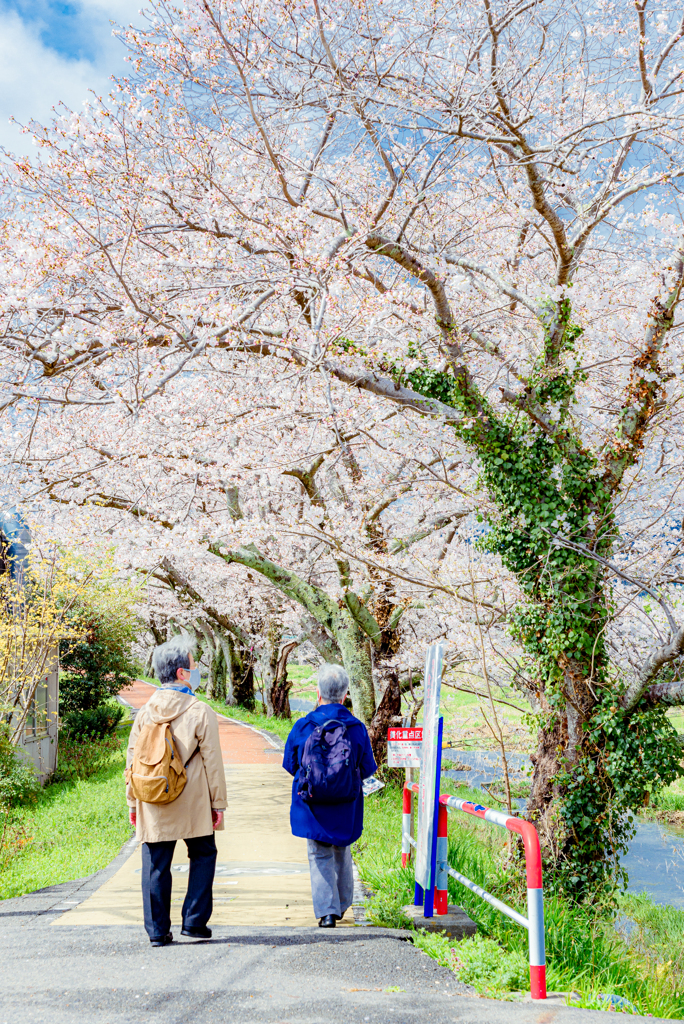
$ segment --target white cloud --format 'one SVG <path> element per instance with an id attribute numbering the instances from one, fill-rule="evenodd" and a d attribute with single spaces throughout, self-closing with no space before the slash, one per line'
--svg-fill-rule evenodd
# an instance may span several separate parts
<path id="1" fill-rule="evenodd" d="M 13 116 L 23 125 L 34 119 L 43 123 L 50 122 L 53 108 L 61 101 L 73 109 L 80 109 L 90 90 L 102 96 L 110 90 L 110 76 L 125 73 L 124 48 L 111 34 L 110 18 L 119 23 L 139 22 L 140 0 L 81 0 L 82 17 L 89 32 L 95 33 L 94 60 L 68 58 L 47 47 L 38 36 L 39 26 L 25 22 L 14 12 L 0 12 L 0 144 L 18 154 L 27 154 L 33 150 L 30 138 L 8 120 Z"/>

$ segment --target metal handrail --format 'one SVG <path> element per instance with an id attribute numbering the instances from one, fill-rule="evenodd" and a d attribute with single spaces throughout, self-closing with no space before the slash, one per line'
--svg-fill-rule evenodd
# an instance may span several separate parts
<path id="1" fill-rule="evenodd" d="M 511 815 L 443 793 L 439 798 L 439 812 L 437 838 L 437 856 L 435 884 L 435 910 L 437 916 L 447 913 L 447 879 L 449 875 L 522 927 L 528 930 L 531 999 L 546 999 L 546 972 L 541 852 L 537 831 L 531 823 Z M 457 811 L 466 813 L 513 832 L 521 836 L 525 853 L 528 914 L 527 918 L 451 867 L 447 859 L 447 811 Z M 418 792 L 418 783 L 404 785 L 402 828 L 402 865 L 407 865 L 411 846 L 417 846 L 411 834 L 412 794 Z"/>

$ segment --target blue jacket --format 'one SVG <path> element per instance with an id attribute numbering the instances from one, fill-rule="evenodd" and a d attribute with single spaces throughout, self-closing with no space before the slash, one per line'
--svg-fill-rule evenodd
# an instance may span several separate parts
<path id="1" fill-rule="evenodd" d="M 321 725 L 330 719 L 338 719 L 348 726 L 347 736 L 350 741 L 362 779 L 370 777 L 377 769 L 366 726 L 341 704 L 334 703 L 320 706 L 295 723 L 288 737 L 284 752 L 283 767 L 293 776 L 292 797 L 290 816 L 292 832 L 295 836 L 312 839 L 338 846 L 348 846 L 361 836 L 363 828 L 363 793 L 354 802 L 332 805 L 319 805 L 307 803 L 299 797 L 297 775 L 300 765 L 300 756 L 307 738 L 317 725 Z"/>

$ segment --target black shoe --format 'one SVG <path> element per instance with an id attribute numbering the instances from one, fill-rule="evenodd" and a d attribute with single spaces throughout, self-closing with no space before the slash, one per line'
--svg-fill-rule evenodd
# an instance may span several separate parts
<path id="1" fill-rule="evenodd" d="M 212 936 L 212 930 L 206 926 L 202 927 L 183 927 L 181 931 L 181 935 L 187 937 L 197 939 L 210 939 Z"/>
<path id="2" fill-rule="evenodd" d="M 319 927 L 326 928 L 335 928 L 337 920 L 337 916 L 333 914 L 330 914 L 323 917 L 319 920 Z"/>
<path id="3" fill-rule="evenodd" d="M 151 938 L 150 942 L 153 947 L 160 947 L 168 945 L 173 942 L 173 936 L 172 932 L 168 932 L 167 934 L 161 937 L 157 938 Z"/>

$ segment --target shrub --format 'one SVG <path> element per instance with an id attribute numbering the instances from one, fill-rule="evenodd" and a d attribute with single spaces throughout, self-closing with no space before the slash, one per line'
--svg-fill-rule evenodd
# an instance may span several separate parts
<path id="1" fill-rule="evenodd" d="M 34 765 L 23 756 L 10 742 L 6 730 L 1 730 L 0 735 L 0 808 L 7 808 L 16 806 L 34 799 L 40 789 L 40 784 L 36 776 Z"/>
<path id="2" fill-rule="evenodd" d="M 131 625 L 97 614 L 92 616 L 86 624 L 84 633 L 77 639 L 64 642 L 60 652 L 60 661 L 62 672 L 60 679 L 60 713 L 65 716 L 73 712 L 93 710 L 130 683 L 136 677 L 136 667 L 131 654 L 131 648 L 135 635 Z"/>
<path id="3" fill-rule="evenodd" d="M 137 676 L 137 665 L 133 655 L 138 625 L 133 606 L 134 595 L 130 588 L 106 577 L 106 573 L 102 580 L 93 583 L 73 606 L 70 615 L 74 635 L 60 644 L 60 714 L 64 717 L 74 712 L 93 710 L 130 683 Z"/>
<path id="4" fill-rule="evenodd" d="M 78 740 L 97 739 L 111 735 L 124 716 L 124 708 L 111 702 L 93 708 L 72 711 L 64 717 L 62 728 L 66 735 Z"/>
<path id="5" fill-rule="evenodd" d="M 84 740 L 62 731 L 59 738 L 58 766 L 50 782 L 72 782 L 78 779 L 89 779 L 108 766 L 121 750 L 124 737 L 118 734 L 109 735 L 99 738 L 88 738 Z"/>

